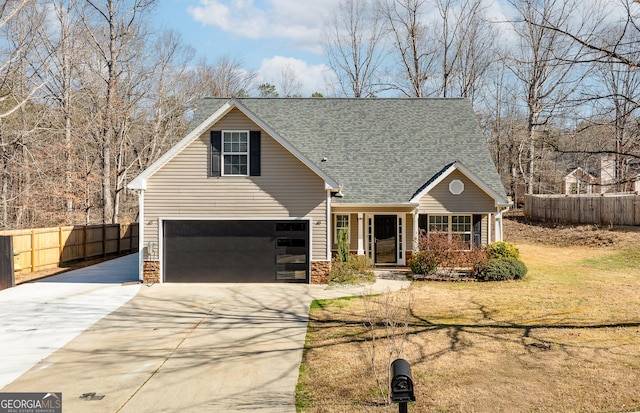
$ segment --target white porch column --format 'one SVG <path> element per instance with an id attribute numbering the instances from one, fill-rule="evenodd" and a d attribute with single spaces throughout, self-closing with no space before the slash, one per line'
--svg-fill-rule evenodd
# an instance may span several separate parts
<path id="1" fill-rule="evenodd" d="M 492 242 L 491 238 L 492 236 L 492 222 L 494 214 L 490 214 L 492 213 L 488 214 L 487 225 L 488 225 L 487 234 L 487 245 L 490 245 Z"/>
<path id="2" fill-rule="evenodd" d="M 364 213 L 360 212 L 359 212 L 357 216 L 358 216 L 357 221 L 357 232 L 358 236 L 357 249 L 357 255 L 364 255 L 365 251 L 364 250 Z"/>
<path id="3" fill-rule="evenodd" d="M 419 237 L 420 233 L 419 228 L 419 213 L 417 210 L 413 212 L 413 252 L 417 252 L 419 247 Z"/>
<path id="4" fill-rule="evenodd" d="M 332 239 L 331 214 L 331 194 L 330 190 L 326 190 L 326 215 L 325 219 L 326 231 L 326 260 L 331 262 L 331 243 Z"/>
<path id="5" fill-rule="evenodd" d="M 503 237 L 502 224 L 502 212 L 504 211 L 500 211 L 496 216 L 495 229 L 495 242 L 502 241 Z"/>
<path id="6" fill-rule="evenodd" d="M 396 263 L 399 265 L 406 265 L 407 233 L 407 213 L 398 213 L 396 222 L 397 226 L 397 233 L 399 236 L 397 242 Z"/>

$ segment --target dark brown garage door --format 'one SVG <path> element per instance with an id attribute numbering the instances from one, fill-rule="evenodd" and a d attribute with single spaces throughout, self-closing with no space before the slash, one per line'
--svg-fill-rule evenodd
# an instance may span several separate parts
<path id="1" fill-rule="evenodd" d="M 309 254 L 309 226 L 307 220 L 271 221 L 248 220 L 228 221 L 178 220 L 174 221 L 164 221 L 163 228 L 164 243 L 163 247 L 164 281 L 171 282 L 308 282 Z"/>

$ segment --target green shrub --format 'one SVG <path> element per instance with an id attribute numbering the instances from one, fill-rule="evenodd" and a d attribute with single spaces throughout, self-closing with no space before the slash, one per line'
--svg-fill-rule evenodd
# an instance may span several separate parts
<path id="1" fill-rule="evenodd" d="M 348 261 L 348 265 L 351 270 L 356 273 L 367 276 L 373 276 L 372 265 L 368 258 L 363 255 L 350 255 Z"/>
<path id="2" fill-rule="evenodd" d="M 375 279 L 372 269 L 372 265 L 365 256 L 360 256 L 348 255 L 347 260 L 343 262 L 337 257 L 333 260 L 330 273 L 330 284 L 359 284 L 365 282 L 373 282 Z"/>
<path id="3" fill-rule="evenodd" d="M 343 229 L 338 232 L 337 237 L 337 257 L 338 261 L 343 262 L 347 262 L 349 258 L 350 253 L 349 252 L 349 247 L 348 234 L 346 230 Z"/>
<path id="4" fill-rule="evenodd" d="M 514 259 L 510 259 L 512 267 L 512 272 L 515 280 L 516 279 L 522 279 L 527 274 L 528 270 L 528 269 L 524 263 L 520 260 Z"/>
<path id="5" fill-rule="evenodd" d="M 330 283 L 345 284 L 355 284 L 355 279 L 354 274 L 350 271 L 346 262 L 343 262 L 337 259 L 332 262 L 330 273 Z"/>
<path id="6" fill-rule="evenodd" d="M 505 259 L 512 258 L 518 260 L 520 260 L 519 251 L 513 244 L 506 242 L 500 241 L 494 243 L 490 245 L 488 251 L 490 258 L 501 259 Z"/>
<path id="7" fill-rule="evenodd" d="M 488 281 L 500 281 L 517 279 L 521 279 L 527 274 L 527 267 L 523 262 L 514 258 L 498 259 L 500 258 L 491 258 L 488 262 L 485 268 L 480 269 L 477 274 L 477 279 Z"/>
<path id="8" fill-rule="evenodd" d="M 416 252 L 409 258 L 407 263 L 411 270 L 415 274 L 421 274 L 428 275 L 433 274 L 436 270 L 438 266 L 438 261 L 436 255 L 433 251 L 427 250 L 421 250 Z"/>
<path id="9" fill-rule="evenodd" d="M 486 267 L 478 273 L 477 278 L 481 280 L 488 281 L 500 281 L 509 280 L 513 279 L 512 273 L 509 267 L 511 267 L 506 260 L 498 259 L 494 258 L 490 259 Z"/>

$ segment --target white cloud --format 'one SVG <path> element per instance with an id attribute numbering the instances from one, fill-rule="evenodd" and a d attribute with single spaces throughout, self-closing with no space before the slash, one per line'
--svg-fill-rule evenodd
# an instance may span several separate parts
<path id="1" fill-rule="evenodd" d="M 315 65 L 310 65 L 305 61 L 295 58 L 279 56 L 274 57 L 262 60 L 261 66 L 258 72 L 257 84 L 268 83 L 275 85 L 279 93 L 283 93 L 280 84 L 283 71 L 287 70 L 294 73 L 297 79 L 302 85 L 300 95 L 304 97 L 308 97 L 315 92 L 319 92 L 326 96 L 330 93 L 328 84 L 331 83 L 332 73 L 329 67 L 323 64 Z"/>
<path id="2" fill-rule="evenodd" d="M 261 1 L 247 0 L 199 0 L 199 5 L 188 7 L 187 11 L 195 20 L 206 26 L 214 26 L 234 36 L 252 39 L 286 39 L 301 49 L 320 54 L 322 51 L 319 43 L 322 24 L 331 11 L 337 4 L 339 0 L 316 0 L 311 2 L 298 0 L 265 0 Z"/>

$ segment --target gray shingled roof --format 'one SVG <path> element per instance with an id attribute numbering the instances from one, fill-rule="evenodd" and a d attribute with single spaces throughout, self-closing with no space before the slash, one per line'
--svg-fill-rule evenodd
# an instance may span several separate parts
<path id="1" fill-rule="evenodd" d="M 408 202 L 416 192 L 454 162 L 459 161 L 497 193 L 506 198 L 505 192 L 470 104 L 466 99 L 376 99 L 290 98 L 283 99 L 257 98 L 235 99 L 343 186 L 344 198 L 335 198 L 333 202 L 373 204 L 391 203 L 396 204 Z M 229 100 L 205 97 L 194 116 L 193 124 L 198 125 Z"/>

